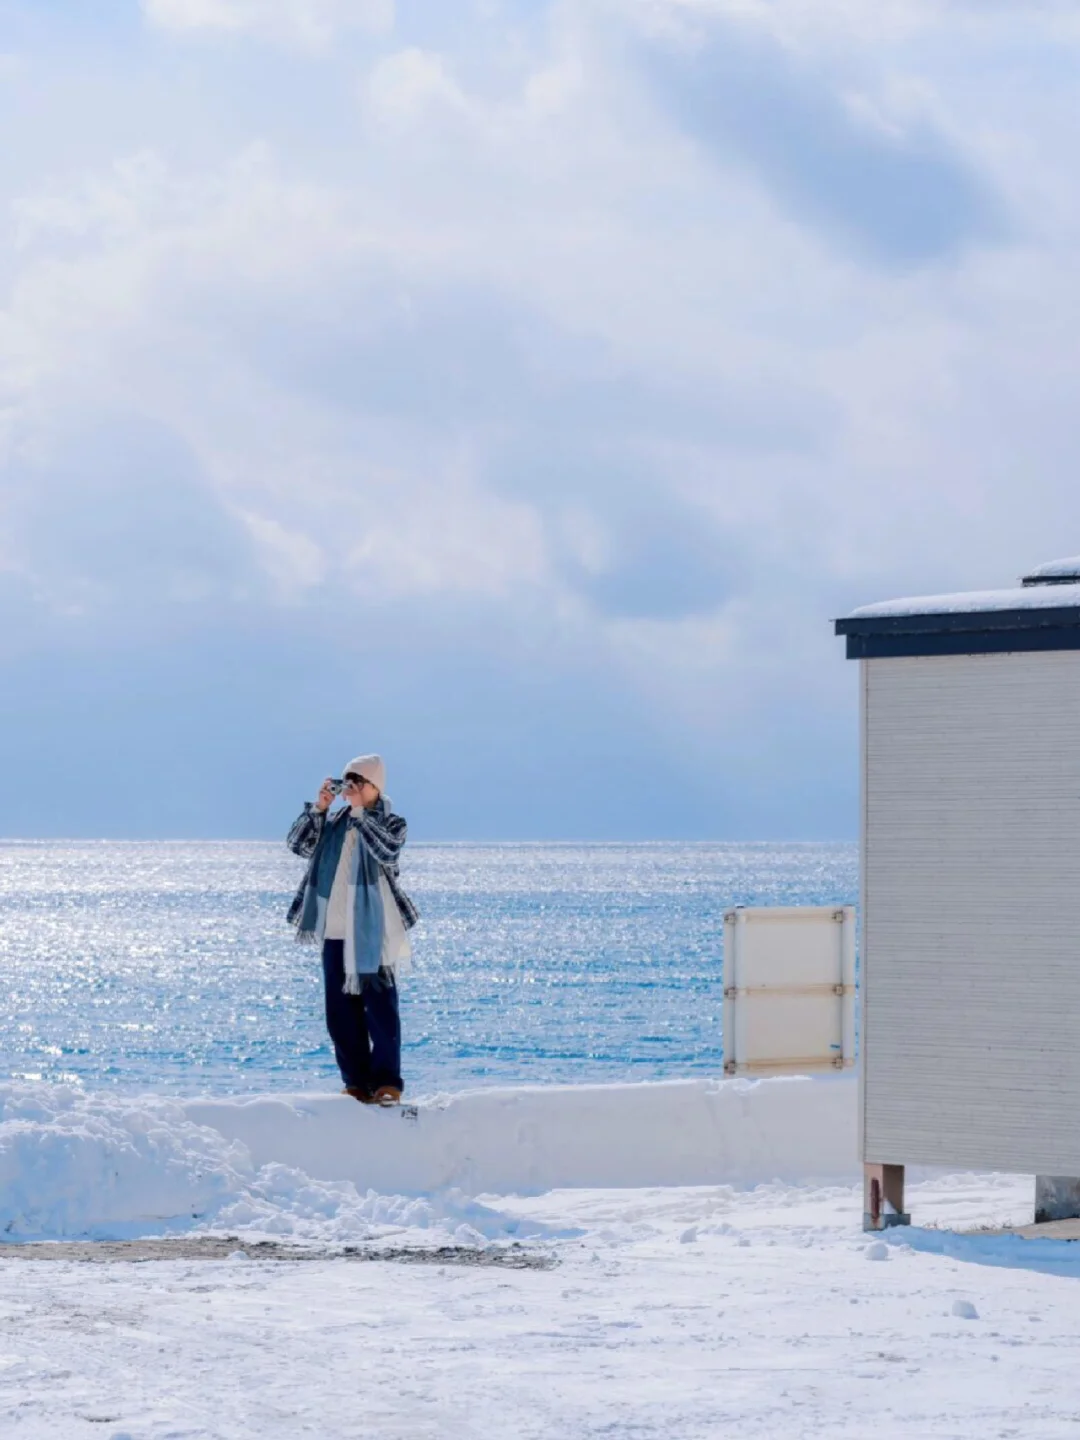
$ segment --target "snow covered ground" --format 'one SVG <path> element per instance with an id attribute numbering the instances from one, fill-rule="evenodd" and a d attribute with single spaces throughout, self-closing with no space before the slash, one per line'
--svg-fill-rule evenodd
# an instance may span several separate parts
<path id="1" fill-rule="evenodd" d="M 331 1096 L 281 1134 L 284 1161 L 251 1150 L 271 1140 L 265 1101 L 232 1116 L 233 1137 L 173 1108 L 6 1092 L 0 1124 L 0 1194 L 9 1236 L 80 1234 L 112 1193 L 112 1219 L 94 1219 L 95 1233 L 271 1232 L 321 1243 L 349 1237 L 379 1247 L 453 1242 L 480 1253 L 516 1241 L 558 1262 L 547 1270 L 322 1258 L 292 1263 L 245 1259 L 94 1264 L 0 1258 L 0 1435 L 27 1440 L 221 1440 L 310 1436 L 323 1440 L 499 1440 L 503 1437 L 718 1440 L 722 1437 L 1075 1437 L 1080 1431 L 1080 1246 L 957 1231 L 1031 1219 L 1031 1177 L 925 1176 L 909 1196 L 918 1226 L 880 1240 L 864 1237 L 845 1106 L 854 1107 L 847 1082 L 765 1082 L 676 1095 L 666 1087 L 615 1087 L 620 1097 L 511 1092 L 483 1113 L 466 1097 L 431 1108 L 427 1132 L 443 1166 L 482 1113 L 489 1139 L 516 1147 L 519 1166 L 602 1167 L 635 1146 L 636 1184 L 520 1185 L 518 1195 L 463 1188 L 400 1196 L 363 1191 L 354 1143 L 335 1162 L 320 1145 L 311 1150 L 340 1179 L 305 1177 L 295 1167 L 300 1133 L 368 1136 L 385 1181 L 425 1132 L 425 1120 L 351 1110 Z M 733 1172 L 699 1184 L 676 1183 L 693 1157 L 656 1128 L 679 1129 L 682 1109 L 692 1138 L 728 1145 L 705 1160 Z M 772 1178 L 768 1168 L 786 1134 L 800 1161 L 819 1156 L 819 1182 Z M 162 1212 L 195 1183 L 203 1218 L 125 1214 L 124 1194 Z M 577 1111 L 577 1136 L 545 1133 L 547 1106 Z M 588 1160 L 589 1117 L 605 1114 L 609 1148 Z M 474 1146 L 476 1174 L 495 1160 Z M 640 1178 L 655 1160 L 661 1184 Z M 108 1166 L 126 1182 L 110 1193 Z"/>

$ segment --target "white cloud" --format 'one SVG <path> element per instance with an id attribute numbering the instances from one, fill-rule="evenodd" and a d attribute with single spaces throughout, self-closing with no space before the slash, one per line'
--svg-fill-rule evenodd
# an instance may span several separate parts
<path id="1" fill-rule="evenodd" d="M 1065 122 L 1072 101 L 1060 53 L 1040 72 L 1030 55 L 1061 40 L 1061 14 L 1040 10 L 1024 61 L 1014 60 L 1003 9 L 978 30 L 984 67 L 968 66 L 974 9 L 918 3 L 697 5 L 693 24 L 746 25 L 792 54 L 805 110 L 736 117 L 798 160 L 806 109 L 868 163 L 860 195 L 830 192 L 830 215 L 866 203 L 879 150 L 928 132 L 947 161 L 929 175 L 943 189 L 975 173 L 1010 219 L 993 238 L 961 218 L 938 253 L 886 255 L 891 211 L 871 257 L 775 181 L 776 165 L 677 111 L 649 68 L 657 54 L 611 5 L 574 0 L 512 24 L 462 8 L 452 27 L 430 16 L 380 55 L 349 49 L 343 22 L 385 13 L 362 5 L 146 0 L 147 17 L 172 31 L 214 28 L 328 49 L 287 106 L 267 105 L 241 136 L 185 151 L 183 102 L 132 84 L 129 119 L 152 137 L 136 154 L 115 148 L 116 125 L 101 127 L 98 162 L 20 188 L 0 316 L 0 448 L 0 488 L 58 468 L 57 429 L 90 430 L 95 413 L 139 418 L 175 440 L 222 515 L 239 518 L 269 596 L 298 604 L 414 605 L 450 628 L 458 605 L 520 630 L 557 667 L 561 636 L 601 682 L 629 686 L 681 735 L 743 734 L 793 686 L 824 714 L 830 614 L 890 591 L 991 583 L 1080 540 L 1080 500 L 1074 481 L 1074 342 L 1080 303 L 1073 238 L 1080 201 Z M 8 532 L 0 548 L 30 573 L 47 561 Z M 91 609 L 110 579 L 102 570 L 79 601 Z M 257 589 L 247 570 L 228 584 Z"/>
<path id="2" fill-rule="evenodd" d="M 974 34 L 990 41 L 1018 24 L 1027 33 L 1076 38 L 1076 12 L 1071 0 L 1036 0 L 1020 9 L 1008 0 L 878 0 L 871 6 L 860 0 L 647 0 L 641 7 L 642 22 L 656 30 L 679 28 L 683 34 L 692 33 L 693 24 L 719 17 L 761 26 L 792 43 L 811 46 L 826 44 L 850 50 L 865 49 L 880 45 L 895 46 L 937 33 L 949 38 Z"/>
<path id="3" fill-rule="evenodd" d="M 328 567 L 324 550 L 298 527 L 286 527 L 277 520 L 237 507 L 237 514 L 250 532 L 268 572 L 277 582 L 284 598 L 294 599 L 326 580 Z"/>
<path id="4" fill-rule="evenodd" d="M 342 29 L 354 28 L 381 33 L 392 30 L 394 22 L 394 0 L 140 0 L 147 20 L 163 29 L 179 33 L 206 31 L 240 34 L 246 33 L 281 43 L 316 49 L 324 48 Z"/>
<path id="5" fill-rule="evenodd" d="M 469 109 L 465 96 L 450 74 L 444 56 L 411 47 L 386 56 L 375 65 L 365 85 L 365 95 L 372 113 L 380 119 L 399 122 L 420 118 L 434 107 L 464 114 Z"/>
<path id="6" fill-rule="evenodd" d="M 458 594 L 482 595 L 492 600 L 516 595 L 523 587 L 551 583 L 543 531 L 533 510 L 526 504 L 511 505 L 470 485 L 459 485 L 441 478 L 425 490 L 406 485 L 387 503 L 349 507 L 344 529 L 359 535 L 347 557 L 352 585 L 370 599 L 441 597 L 452 600 Z"/>

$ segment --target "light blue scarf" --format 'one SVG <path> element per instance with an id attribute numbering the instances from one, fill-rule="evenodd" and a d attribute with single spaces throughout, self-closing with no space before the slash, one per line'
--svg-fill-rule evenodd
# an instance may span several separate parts
<path id="1" fill-rule="evenodd" d="M 321 944 L 324 937 L 328 904 L 348 830 L 353 827 L 358 832 L 347 879 L 344 992 L 358 994 L 363 989 L 360 977 L 378 974 L 381 964 L 384 929 L 383 903 L 379 885 L 380 867 L 369 849 L 350 810 L 346 808 L 326 820 L 309 868 L 297 930 L 299 936 Z M 375 808 L 380 817 L 385 803 L 381 797 Z"/>

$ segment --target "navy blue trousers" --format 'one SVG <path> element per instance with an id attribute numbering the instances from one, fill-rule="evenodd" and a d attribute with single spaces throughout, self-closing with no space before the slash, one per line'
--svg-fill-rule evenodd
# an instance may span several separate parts
<path id="1" fill-rule="evenodd" d="M 372 1091 L 383 1085 L 404 1089 L 401 1074 L 401 1035 L 397 989 L 391 972 L 381 970 L 378 976 L 363 976 L 364 988 L 360 995 L 344 994 L 344 940 L 325 940 L 322 951 L 326 1022 L 344 1085 Z"/>

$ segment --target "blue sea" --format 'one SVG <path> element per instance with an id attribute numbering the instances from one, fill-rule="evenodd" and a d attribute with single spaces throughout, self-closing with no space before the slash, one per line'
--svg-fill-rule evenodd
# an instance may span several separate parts
<path id="1" fill-rule="evenodd" d="M 850 904 L 857 895 L 857 849 L 848 844 L 412 844 L 404 855 L 403 882 L 424 913 L 414 937 L 415 972 L 402 982 L 404 1069 L 410 1093 L 423 1094 L 482 1085 L 672 1078 L 721 1072 L 723 911 L 734 904 Z M 0 842 L 0 1078 L 31 1078 L 127 1092 L 242 1093 L 333 1088 L 338 1082 L 323 1025 L 318 951 L 296 943 L 283 918 L 302 866 L 279 842 Z"/>

